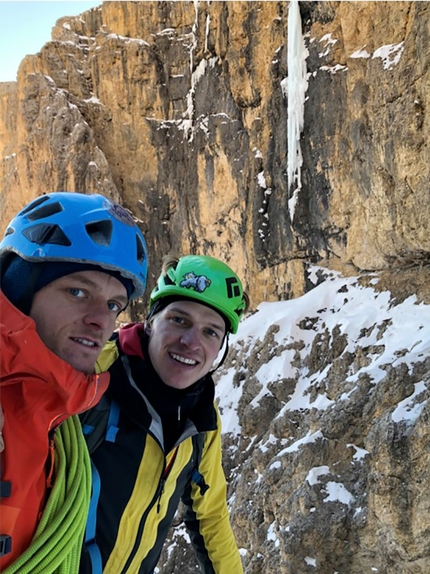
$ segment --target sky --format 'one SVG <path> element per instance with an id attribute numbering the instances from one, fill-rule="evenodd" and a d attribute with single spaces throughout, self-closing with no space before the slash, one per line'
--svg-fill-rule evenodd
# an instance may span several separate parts
<path id="1" fill-rule="evenodd" d="M 102 5 L 102 0 L 62 1 L 52 0 L 40 1 L 0 0 L 0 82 L 15 81 L 19 65 L 26 55 L 37 53 L 45 43 L 51 40 L 51 31 L 56 22 L 60 17 L 77 15 L 94 7 Z"/>

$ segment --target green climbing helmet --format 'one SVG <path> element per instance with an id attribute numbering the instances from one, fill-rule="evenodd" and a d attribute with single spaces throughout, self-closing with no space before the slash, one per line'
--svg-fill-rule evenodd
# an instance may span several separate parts
<path id="1" fill-rule="evenodd" d="M 241 281 L 229 266 L 217 259 L 207 256 L 187 255 L 179 259 L 177 265 L 168 269 L 167 273 L 160 276 L 156 286 L 150 295 L 150 306 L 152 307 L 155 302 L 166 297 L 176 296 L 185 297 L 210 306 L 224 316 L 230 325 L 229 331 L 234 334 L 237 332 L 240 319 L 246 307 L 246 302 Z"/>

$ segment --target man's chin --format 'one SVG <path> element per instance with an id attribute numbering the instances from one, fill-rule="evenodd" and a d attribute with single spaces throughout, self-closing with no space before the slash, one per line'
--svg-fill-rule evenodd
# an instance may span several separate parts
<path id="1" fill-rule="evenodd" d="M 188 379 L 187 380 L 177 379 L 168 380 L 165 384 L 170 387 L 173 388 L 180 390 L 183 390 L 193 385 L 196 381 L 194 378 L 192 380 Z"/>
<path id="2" fill-rule="evenodd" d="M 76 365 L 72 365 L 73 368 L 78 371 L 82 372 L 86 375 L 90 375 L 95 373 L 95 366 L 93 365 L 92 367 Z"/>
<path id="3" fill-rule="evenodd" d="M 95 370 L 95 361 L 91 360 L 83 360 L 82 357 L 78 358 L 70 358 L 63 357 L 64 360 L 71 365 L 71 367 L 78 371 L 82 372 L 87 375 L 94 374 Z"/>

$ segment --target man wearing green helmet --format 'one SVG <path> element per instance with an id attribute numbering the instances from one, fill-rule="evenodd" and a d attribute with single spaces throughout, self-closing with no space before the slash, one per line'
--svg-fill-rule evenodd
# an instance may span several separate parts
<path id="1" fill-rule="evenodd" d="M 212 376 L 215 361 L 230 333 L 236 333 L 240 319 L 249 305 L 239 279 L 229 266 L 211 257 L 191 255 L 166 259 L 156 286 L 151 295 L 149 316 L 144 324 L 131 324 L 122 328 L 106 346 L 99 359 L 100 370 L 110 369 L 111 383 L 99 406 L 84 414 L 82 420 L 93 464 L 93 491 L 80 574 L 149 574 L 154 572 L 171 523 L 181 500 L 186 508 L 184 519 L 202 572 L 206 574 L 243 574 L 241 560 L 230 525 L 226 500 L 226 483 L 221 462 L 221 437 L 220 418 L 214 399 L 214 384 Z"/>

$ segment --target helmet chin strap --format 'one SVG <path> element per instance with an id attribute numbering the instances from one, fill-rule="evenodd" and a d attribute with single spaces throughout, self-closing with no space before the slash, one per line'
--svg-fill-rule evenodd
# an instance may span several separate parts
<path id="1" fill-rule="evenodd" d="M 228 354 L 229 348 L 229 332 L 227 332 L 224 339 L 225 343 L 225 347 L 223 355 L 221 359 L 215 368 L 214 368 L 208 373 L 210 376 L 220 367 L 221 367 L 225 360 Z"/>

